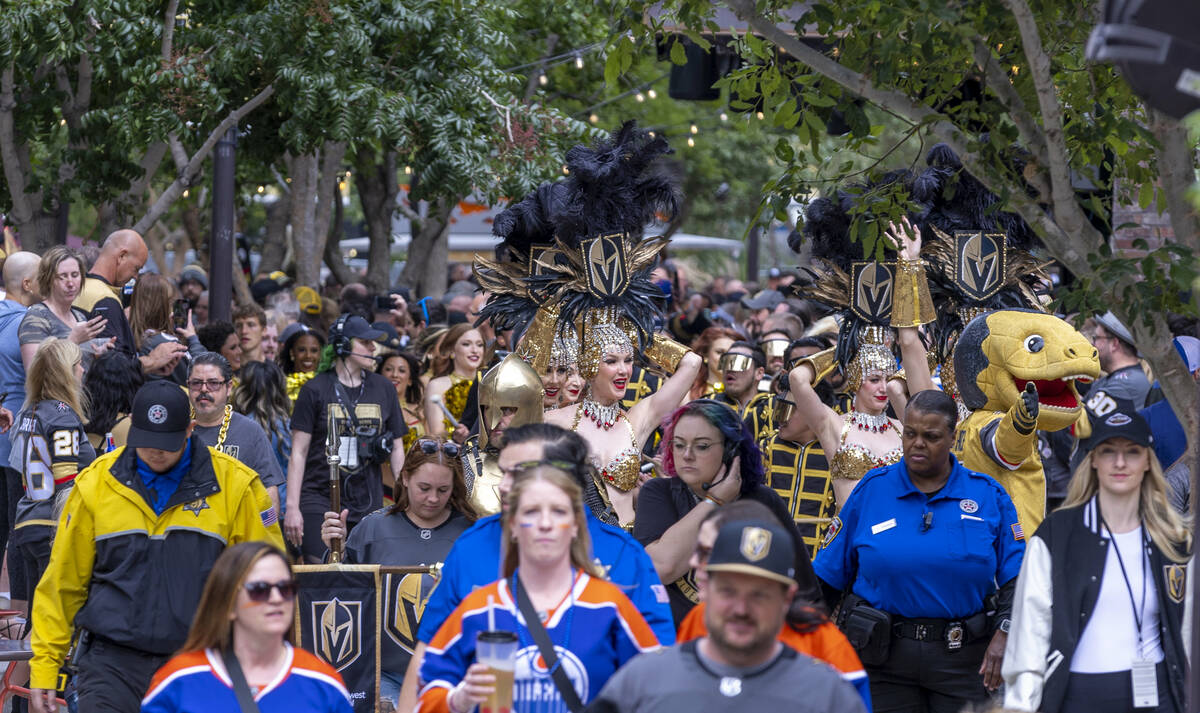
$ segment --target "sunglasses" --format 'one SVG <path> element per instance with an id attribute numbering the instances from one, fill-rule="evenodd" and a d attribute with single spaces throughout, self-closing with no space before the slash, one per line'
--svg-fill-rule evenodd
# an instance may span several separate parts
<path id="1" fill-rule="evenodd" d="M 440 450 L 445 455 L 452 458 L 458 456 L 460 448 L 456 443 L 449 441 L 438 443 L 440 442 L 430 439 L 422 439 L 417 441 L 417 443 L 423 453 L 427 455 L 434 455 Z"/>
<path id="2" fill-rule="evenodd" d="M 777 424 L 781 424 L 789 420 L 795 409 L 795 403 L 781 399 L 779 395 L 775 396 L 774 418 Z"/>
<path id="3" fill-rule="evenodd" d="M 784 357 L 789 343 L 787 339 L 769 339 L 760 344 L 766 356 L 771 359 Z"/>
<path id="4" fill-rule="evenodd" d="M 272 589 L 277 589 L 281 597 L 286 601 L 290 601 L 295 597 L 297 586 L 293 580 L 285 580 L 277 582 L 255 581 L 245 583 L 244 588 L 248 597 L 252 602 L 263 603 L 269 600 Z"/>
<path id="5" fill-rule="evenodd" d="M 568 462 L 559 460 L 533 460 L 516 463 L 509 468 L 502 471 L 505 476 L 512 477 L 516 477 L 528 470 L 541 466 L 549 466 L 570 473 L 575 472 L 576 466 Z"/>
<path id="6" fill-rule="evenodd" d="M 743 372 L 752 369 L 754 365 L 753 357 L 742 354 L 727 354 L 722 355 L 719 361 L 719 369 L 723 372 Z"/>

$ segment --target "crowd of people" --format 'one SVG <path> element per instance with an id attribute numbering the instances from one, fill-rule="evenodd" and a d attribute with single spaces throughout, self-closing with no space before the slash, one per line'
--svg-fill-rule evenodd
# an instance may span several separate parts
<path id="1" fill-rule="evenodd" d="M 206 271 L 190 265 L 174 279 L 143 270 L 148 250 L 137 232 L 116 231 L 91 256 L 63 247 L 5 257 L 0 339 L 0 438 L 9 589 L 31 642 L 30 703 L 33 710 L 125 711 L 436 711 L 468 713 L 508 688 L 513 710 L 546 713 L 751 710 L 953 712 L 993 704 L 1020 711 L 1184 711 L 1191 504 L 1185 434 L 1115 315 L 1078 315 L 1081 331 L 1044 308 L 1047 274 L 1027 267 L 1021 244 L 990 243 L 1016 271 L 992 270 L 996 285 L 968 284 L 943 261 L 976 254 L 997 213 L 939 204 L 951 172 L 936 173 L 937 195 L 912 194 L 923 208 L 887 230 L 895 249 L 879 263 L 845 259 L 851 191 L 813 203 L 796 243 L 809 245 L 804 269 L 771 269 L 756 284 L 719 276 L 704 283 L 639 232 L 648 215 L 671 207 L 671 184 L 648 168 L 666 145 L 626 127 L 607 142 L 573 154 L 569 177 L 511 205 L 497 220 L 498 254 L 449 267 L 449 290 L 439 298 L 352 284 L 294 288 L 284 273 L 258 274 L 229 322 L 211 320 Z M 352 699 L 335 668 L 296 640 L 297 564 L 441 565 L 419 579 L 409 641 L 380 634 L 377 700 Z M 602 189 L 625 199 L 596 205 L 587 160 L 603 165 L 609 152 L 623 156 Z M 1200 343 L 1179 320 L 1178 353 L 1200 383 Z M 483 660 L 498 641 L 513 648 L 509 670 Z M 595 210 L 553 212 L 556 199 Z"/>

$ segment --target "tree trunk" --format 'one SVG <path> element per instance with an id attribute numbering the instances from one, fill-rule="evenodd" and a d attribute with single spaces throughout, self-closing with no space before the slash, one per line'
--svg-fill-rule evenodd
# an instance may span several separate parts
<path id="1" fill-rule="evenodd" d="M 284 192 L 279 199 L 267 207 L 267 214 L 263 245 L 261 249 L 261 258 L 259 271 L 269 273 L 273 271 L 282 269 L 287 246 L 287 228 L 291 202 L 291 192 Z"/>
<path id="2" fill-rule="evenodd" d="M 390 286 L 392 224 L 398 191 L 395 152 L 385 152 L 381 163 L 375 152 L 363 150 L 355 155 L 355 181 L 369 236 L 368 267 L 365 282 L 371 290 L 382 292 Z"/>
<path id="3" fill-rule="evenodd" d="M 415 296 L 427 296 L 439 298 L 445 293 L 447 277 L 449 218 L 458 201 L 442 197 L 429 206 L 426 217 L 409 215 L 413 227 L 406 265 L 401 276 L 401 283 L 410 287 Z"/>
<path id="4" fill-rule="evenodd" d="M 335 185 L 332 198 L 334 218 L 327 237 L 324 250 L 324 260 L 339 284 L 345 285 L 359 281 L 358 277 L 345 262 L 342 256 L 339 244 L 344 235 L 343 223 L 344 215 L 343 197 L 339 188 Z"/>
<path id="5" fill-rule="evenodd" d="M 202 197 L 198 200 L 184 204 L 181 213 L 181 221 L 187 242 L 195 252 L 194 263 L 205 266 L 210 265 L 209 248 L 206 231 L 202 228 L 201 207 L 205 202 Z M 182 249 L 186 252 L 187 246 L 183 244 Z"/>
<path id="6" fill-rule="evenodd" d="M 318 196 L 328 196 L 337 185 L 337 176 L 345 150 L 345 143 L 326 142 L 322 148 L 296 158 L 293 172 L 291 216 L 292 233 L 296 256 L 296 284 L 319 289 L 321 266 L 327 235 L 331 204 L 328 200 L 318 200 Z"/>
<path id="7" fill-rule="evenodd" d="M 63 242 L 59 238 L 59 217 L 56 211 L 36 210 L 31 219 L 22 223 L 13 222 L 13 226 L 23 250 L 41 254 L 50 248 Z"/>

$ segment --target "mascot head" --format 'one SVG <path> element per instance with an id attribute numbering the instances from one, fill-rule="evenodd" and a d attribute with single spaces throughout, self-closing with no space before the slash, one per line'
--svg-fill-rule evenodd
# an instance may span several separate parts
<path id="1" fill-rule="evenodd" d="M 1015 404 L 1028 382 L 1035 383 L 1039 398 L 1038 429 L 1054 431 L 1069 427 L 1077 420 L 1082 408 L 1076 386 L 1077 381 L 1088 383 L 1099 376 L 1100 368 L 1096 350 L 1085 337 L 1059 317 L 1031 310 L 1000 310 L 976 317 L 963 329 L 954 350 L 955 379 L 962 401 L 971 410 L 1007 411 Z"/>

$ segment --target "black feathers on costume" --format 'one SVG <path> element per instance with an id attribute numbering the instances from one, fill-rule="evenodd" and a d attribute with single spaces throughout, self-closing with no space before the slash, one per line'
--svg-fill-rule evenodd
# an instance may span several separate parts
<path id="1" fill-rule="evenodd" d="M 913 196 L 929 207 L 922 222 L 923 246 L 922 253 L 936 268 L 927 271 L 932 296 L 938 307 L 939 318 L 928 327 L 939 362 L 949 360 L 957 336 L 965 326 L 966 310 L 1018 309 L 1038 307 L 1034 289 L 1046 276 L 1044 265 L 1029 253 L 1041 244 L 1032 229 L 1018 214 L 1001 210 L 1002 201 L 964 168 L 958 156 L 945 144 L 937 144 L 927 153 L 926 162 L 929 167 L 914 179 Z M 1003 232 L 1006 237 L 1007 255 L 1006 286 L 988 299 L 981 301 L 971 300 L 956 287 L 952 277 L 956 256 L 952 240 L 955 231 L 981 231 L 986 232 Z M 1015 151 L 1010 160 L 1015 171 L 1020 173 L 1024 165 L 1023 155 Z M 932 228 L 942 231 L 940 236 Z"/>
<path id="2" fill-rule="evenodd" d="M 631 121 L 591 146 L 577 145 L 566 153 L 567 178 L 551 184 L 545 184 L 501 213 L 494 221 L 493 231 L 521 261 L 527 259 L 531 246 L 553 244 L 557 249 L 553 265 L 542 264 L 540 274 L 530 275 L 521 262 L 522 274 L 514 280 L 516 263 L 501 265 L 476 259 L 476 271 L 483 287 L 494 293 L 480 313 L 481 319 L 492 319 L 498 329 L 519 327 L 531 320 L 541 302 L 553 302 L 558 306 L 560 323 L 579 325 L 584 314 L 593 309 L 614 307 L 637 328 L 639 340 L 647 341 L 653 333 L 655 318 L 661 316 L 662 291 L 649 279 L 664 241 L 642 238 L 646 225 L 657 218 L 674 219 L 682 200 L 677 179 L 660 158 L 672 152 L 664 138 L 652 137 Z M 580 246 L 586 238 L 619 234 L 627 257 L 628 288 L 623 293 L 602 300 L 587 291 L 586 265 Z"/>
<path id="3" fill-rule="evenodd" d="M 651 138 L 648 132 L 637 129 L 635 121 L 627 121 L 608 138 L 596 141 L 592 146 L 578 145 L 567 151 L 566 164 L 568 170 L 560 213 L 554 217 L 557 237 L 572 248 L 586 237 L 623 232 L 632 242 L 642 237 L 645 226 L 661 214 L 669 220 L 677 215 L 681 199 L 678 181 L 659 158 L 672 152 L 668 144 L 662 136 Z"/>
<path id="4" fill-rule="evenodd" d="M 931 148 L 926 157 L 927 168 L 915 177 L 912 187 L 913 198 L 930 208 L 924 220 L 951 235 L 957 230 L 1003 232 L 1007 235 L 1008 247 L 1029 251 L 1040 244 L 1030 226 L 1016 213 L 1000 210 L 1001 199 L 965 170 L 958 156 L 945 144 L 938 144 Z M 1019 174 L 1024 165 L 1024 158 L 1015 154 L 1012 158 L 1013 167 Z"/>

